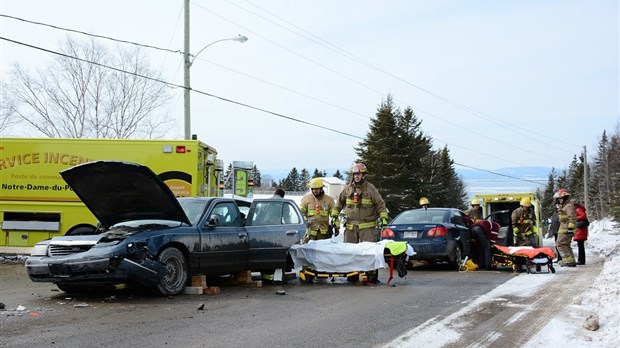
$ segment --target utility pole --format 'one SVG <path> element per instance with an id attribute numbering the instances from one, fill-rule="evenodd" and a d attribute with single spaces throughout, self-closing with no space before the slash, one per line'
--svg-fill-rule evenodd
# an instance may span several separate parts
<path id="1" fill-rule="evenodd" d="M 190 23 L 189 0 L 184 0 L 184 136 L 185 140 L 191 140 L 191 115 L 190 92 Z"/>
<path id="2" fill-rule="evenodd" d="M 588 170 L 587 172 L 588 167 L 587 154 L 586 146 L 584 144 L 583 149 L 583 159 L 584 163 L 583 176 L 584 180 L 583 184 L 584 188 L 584 204 L 587 210 L 589 208 L 588 201 Z"/>

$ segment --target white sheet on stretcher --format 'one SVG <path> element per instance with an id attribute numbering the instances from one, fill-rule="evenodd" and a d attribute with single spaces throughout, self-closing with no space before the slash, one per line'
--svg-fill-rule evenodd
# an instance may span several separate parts
<path id="1" fill-rule="evenodd" d="M 312 241 L 306 244 L 300 244 L 292 245 L 290 249 L 293 260 L 296 268 L 307 266 L 322 272 L 339 272 L 368 271 L 387 267 L 384 256 L 384 245 L 392 241 L 388 240 L 383 240 L 376 243 L 368 242 L 356 243 L 343 243 L 334 241 L 331 239 Z"/>

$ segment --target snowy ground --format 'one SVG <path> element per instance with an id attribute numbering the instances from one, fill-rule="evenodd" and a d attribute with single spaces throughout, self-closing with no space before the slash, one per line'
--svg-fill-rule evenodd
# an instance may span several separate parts
<path id="1" fill-rule="evenodd" d="M 571 347 L 588 347 L 615 348 L 620 347 L 620 335 L 617 331 L 620 327 L 620 225 L 609 219 L 592 222 L 589 227 L 589 238 L 586 244 L 586 255 L 592 259 L 599 256 L 604 262 L 602 270 L 594 282 L 587 286 L 574 289 L 574 296 L 563 309 L 522 346 L 527 348 L 548 347 L 559 344 L 567 344 Z M 489 293 L 467 304 L 464 308 L 453 315 L 442 319 L 434 318 L 397 338 L 386 347 L 397 347 L 418 346 L 437 347 L 454 344 L 459 341 L 460 333 L 453 329 L 459 327 L 458 321 L 469 313 L 476 312 L 476 308 L 486 302 L 501 301 L 507 297 L 521 297 L 543 292 L 555 278 L 543 276 L 532 276 L 522 273 Z M 597 315 L 600 326 L 596 331 L 587 330 L 583 325 L 591 314 Z M 581 266 L 575 268 L 556 268 L 556 274 L 560 275 L 565 273 L 578 276 Z M 553 238 L 544 241 L 546 246 L 554 246 Z M 299 203 L 301 197 L 287 197 Z M 573 243 L 573 251 L 577 254 L 576 243 Z M 484 347 L 484 344 L 474 344 L 475 347 Z M 575 284 L 565 284 L 569 287 Z"/>
<path id="2" fill-rule="evenodd" d="M 615 222 L 607 219 L 600 221 L 594 221 L 589 228 L 589 238 L 586 244 L 586 256 L 597 254 L 604 259 L 604 268 L 593 284 L 581 294 L 576 293 L 573 303 L 564 310 L 561 315 L 554 319 L 527 343 L 526 347 L 548 347 L 553 343 L 561 343 L 573 347 L 620 347 L 620 338 L 619 334 L 620 320 L 620 229 Z M 582 326 L 590 314 L 597 314 L 601 327 L 596 331 L 589 331 Z"/>
<path id="3" fill-rule="evenodd" d="M 423 324 L 398 337 L 385 347 L 411 347 L 415 346 L 438 347 L 487 347 L 502 346 L 506 335 L 514 343 L 510 346 L 529 347 L 551 347 L 561 344 L 573 347 L 620 347 L 620 338 L 618 331 L 620 324 L 620 256 L 620 227 L 613 227 L 614 223 L 608 219 L 591 223 L 589 230 L 589 239 L 586 243 L 586 253 L 592 264 L 575 268 L 566 268 L 556 267 L 556 274 L 542 275 L 531 275 L 522 273 L 488 293 L 464 304 L 462 308 L 449 316 L 432 318 Z M 478 313 L 488 311 L 489 307 L 505 302 L 510 298 L 534 298 L 535 301 L 526 305 L 516 303 L 511 306 L 521 308 L 504 323 L 497 322 L 477 337 L 478 332 L 471 333 L 477 325 L 487 325 L 483 320 L 476 322 Z M 600 328 L 594 332 L 582 327 L 588 317 L 594 314 L 598 317 Z M 541 330 L 529 338 L 529 324 Z M 551 246 L 555 243 L 551 240 L 545 240 L 545 245 Z M 603 261 L 602 271 L 598 274 L 600 268 Z"/>

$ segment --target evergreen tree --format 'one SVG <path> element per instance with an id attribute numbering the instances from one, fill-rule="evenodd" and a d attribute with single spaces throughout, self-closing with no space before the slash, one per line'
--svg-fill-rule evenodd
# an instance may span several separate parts
<path id="1" fill-rule="evenodd" d="M 553 197 L 554 193 L 557 191 L 555 184 L 557 174 L 555 168 L 552 169 L 548 176 L 548 180 L 543 192 L 538 196 L 541 197 L 541 207 L 543 211 L 541 218 L 542 219 L 552 216 L 556 210 L 555 205 L 555 201 Z"/>
<path id="2" fill-rule="evenodd" d="M 612 135 L 609 142 L 609 146 L 608 163 L 610 175 L 610 215 L 614 218 L 616 222 L 620 221 L 620 123 L 616 125 L 615 134 Z"/>
<path id="3" fill-rule="evenodd" d="M 342 174 L 341 174 L 339 170 L 335 170 L 337 171 L 333 174 L 333 177 L 338 178 L 342 180 L 344 180 L 344 178 Z"/>
<path id="4" fill-rule="evenodd" d="M 261 187 L 262 185 L 262 181 L 261 174 L 256 165 L 254 165 L 252 170 L 251 173 L 251 178 L 253 178 L 254 187 Z"/>
<path id="5" fill-rule="evenodd" d="M 376 118 L 371 119 L 370 129 L 366 137 L 355 149 L 360 161 L 367 165 L 369 172 L 368 178 L 380 191 L 390 212 L 395 213 L 408 209 L 416 207 L 418 200 L 428 189 L 428 183 L 423 182 L 428 178 L 428 168 L 424 165 L 431 153 L 432 144 L 430 139 L 421 130 L 421 121 L 415 115 L 409 106 L 402 113 L 395 105 L 390 94 L 377 109 Z"/>
<path id="6" fill-rule="evenodd" d="M 300 191 L 300 176 L 295 166 L 289 173 L 286 178 L 282 179 L 279 184 L 278 186 L 285 190 L 286 191 Z"/>
<path id="7" fill-rule="evenodd" d="M 454 168 L 454 161 L 451 159 L 447 145 L 442 150 L 437 152 L 438 156 L 438 159 L 436 167 L 437 176 L 436 174 L 437 181 L 443 184 L 438 186 L 433 197 L 434 202 L 433 205 L 443 207 L 455 207 L 463 209 L 467 206 L 466 202 L 467 196 L 463 180 L 459 177 Z"/>
<path id="8" fill-rule="evenodd" d="M 573 198 L 577 199 L 578 201 L 583 202 L 583 198 L 585 197 L 583 184 L 584 160 L 583 153 L 578 159 L 576 155 L 573 156 L 573 159 L 568 169 L 567 176 L 568 189 L 571 193 Z"/>
<path id="9" fill-rule="evenodd" d="M 232 164 L 229 164 L 226 170 L 223 178 L 225 187 L 224 188 L 228 190 L 231 190 L 233 186 L 233 182 L 234 178 L 232 176 Z"/>
<path id="10" fill-rule="evenodd" d="M 594 218 L 601 218 L 609 216 L 609 208 L 611 204 L 611 185 L 609 167 L 609 162 L 608 164 L 610 146 L 606 131 L 603 131 L 593 163 L 590 190 L 590 194 L 591 200 L 589 209 L 591 214 Z"/>
<path id="11" fill-rule="evenodd" d="M 313 173 L 312 178 L 324 177 L 323 176 L 321 170 L 320 172 L 316 167 Z"/>
<path id="12" fill-rule="evenodd" d="M 300 173 L 299 178 L 299 182 L 297 187 L 297 191 L 302 191 L 304 192 L 308 190 L 308 186 L 307 186 L 310 179 L 310 175 L 307 169 L 303 168 Z"/>
<path id="13" fill-rule="evenodd" d="M 389 145 L 395 145 L 393 142 L 398 140 L 400 136 L 403 132 L 396 126 L 396 119 L 400 112 L 394 104 L 391 95 L 377 108 L 376 118 L 371 119 L 370 129 L 365 139 L 360 142 L 356 150 L 359 160 L 367 166 L 369 174 L 366 178 L 377 187 L 386 202 L 388 209 L 393 212 L 402 210 L 402 200 L 403 196 L 400 190 L 400 185 L 395 185 L 398 180 L 397 176 L 401 177 L 405 175 L 397 170 L 401 164 L 396 159 L 400 156 L 396 152 L 401 150 Z"/>

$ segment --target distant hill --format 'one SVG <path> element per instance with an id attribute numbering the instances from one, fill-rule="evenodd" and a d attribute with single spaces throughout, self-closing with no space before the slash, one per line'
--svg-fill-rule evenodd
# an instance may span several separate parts
<path id="1" fill-rule="evenodd" d="M 505 193 L 516 192 L 535 192 L 537 189 L 542 188 L 546 185 L 551 168 L 549 167 L 512 167 L 490 170 L 487 172 L 471 169 L 456 169 L 457 173 L 462 177 L 466 185 L 469 200 L 473 199 L 475 194 Z M 287 176 L 290 170 L 268 170 L 261 170 L 262 175 L 271 175 L 277 182 Z M 330 177 L 337 169 L 325 169 Z M 489 172 L 499 173 L 500 175 L 493 174 Z M 345 171 L 341 170 L 342 174 Z"/>
<path id="2" fill-rule="evenodd" d="M 504 181 L 510 178 L 489 173 L 490 172 L 494 172 L 513 177 L 531 180 L 536 180 L 547 179 L 551 169 L 550 167 L 513 167 L 489 170 L 489 172 L 465 168 L 461 169 L 457 167 L 456 171 L 465 181 L 474 180 L 500 180 Z M 289 174 L 290 170 L 266 169 L 259 168 L 262 175 L 270 175 L 273 179 L 278 181 L 285 178 Z M 324 169 L 330 177 L 338 170 L 344 175 L 347 169 L 330 168 Z"/>

